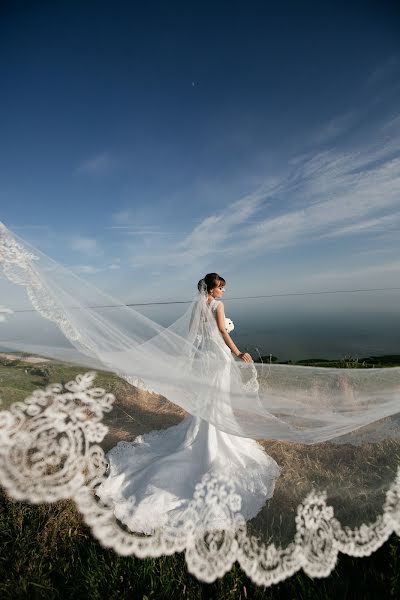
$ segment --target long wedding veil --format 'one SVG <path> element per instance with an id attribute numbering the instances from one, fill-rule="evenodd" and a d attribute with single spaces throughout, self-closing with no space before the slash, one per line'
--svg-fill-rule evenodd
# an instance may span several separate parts
<path id="1" fill-rule="evenodd" d="M 3 307 L 3 320 L 0 324 L 0 350 L 25 352 L 79 367 L 78 375 L 18 397 L 7 385 L 1 393 L 4 411 L 0 412 L 0 482 L 12 497 L 33 502 L 47 502 L 71 496 L 99 541 L 124 555 L 151 556 L 185 550 L 189 569 L 200 579 L 210 581 L 226 572 L 236 559 L 255 582 L 266 585 L 284 579 L 302 567 L 309 575 L 325 576 L 333 569 L 339 551 L 358 556 L 369 555 L 395 531 L 400 534 L 400 477 L 397 473 L 400 453 L 400 368 L 344 369 L 253 363 L 249 364 L 230 356 L 230 385 L 216 385 L 219 371 L 227 365 L 223 339 L 204 350 L 203 339 L 215 339 L 216 320 L 207 308 L 205 288 L 200 289 L 180 317 L 166 328 L 97 289 L 27 243 L 0 223 L 0 303 Z M 186 413 L 198 416 L 228 434 L 257 439 L 283 469 L 273 496 L 256 518 L 246 523 L 241 515 L 241 499 L 236 496 L 234 482 L 221 476 L 218 480 L 209 477 L 199 481 L 186 517 L 171 522 L 155 535 L 141 536 L 120 526 L 110 507 L 96 499 L 95 489 L 107 476 L 103 442 L 114 423 L 112 415 L 121 401 L 118 391 L 136 403 L 151 416 L 153 410 L 161 427 L 160 414 L 171 414 L 177 423 Z M 226 513 L 228 525 L 223 533 L 207 529 L 209 510 L 217 505 Z M 107 391 L 98 387 L 96 377 L 107 372 L 119 376 Z M 137 421 L 132 436 L 142 432 Z"/>

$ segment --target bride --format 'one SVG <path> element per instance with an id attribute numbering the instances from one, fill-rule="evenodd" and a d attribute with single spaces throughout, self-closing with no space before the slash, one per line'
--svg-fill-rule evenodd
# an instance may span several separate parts
<path id="1" fill-rule="evenodd" d="M 206 473 L 232 476 L 242 502 L 241 513 L 247 520 L 255 517 L 273 493 L 275 482 L 280 473 L 280 468 L 255 440 L 226 433 L 199 417 L 188 414 L 178 425 L 139 436 L 131 442 L 121 441 L 108 452 L 109 473 L 107 479 L 97 488 L 97 494 L 102 501 L 112 505 L 116 517 L 132 531 L 150 534 L 161 527 L 183 515 L 193 497 L 195 487 Z M 229 389 L 232 364 L 236 358 L 249 364 L 253 362 L 250 354 L 240 352 L 228 332 L 222 299 L 225 289 L 225 279 L 216 273 L 208 273 L 198 284 L 198 302 L 194 304 L 189 327 L 189 336 L 194 336 L 197 355 L 201 360 L 203 374 L 222 395 Z M 219 516 L 214 525 L 224 527 L 223 517 Z M 230 409 L 229 404 L 225 404 L 222 409 L 229 418 Z"/>
<path id="2" fill-rule="evenodd" d="M 172 401 L 188 414 L 178 425 L 117 444 L 108 454 L 108 474 L 104 477 L 104 455 L 100 444 L 108 428 L 102 424 L 103 414 L 111 411 L 114 395 L 92 385 L 96 372 L 77 375 L 76 380 L 34 391 L 24 402 L 11 402 L 10 410 L 0 411 L 0 482 L 16 500 L 26 499 L 36 503 L 72 497 L 97 538 L 123 555 L 152 556 L 186 550 L 186 559 L 192 573 L 209 582 L 226 571 L 236 559 L 257 584 L 279 581 L 302 567 L 310 576 L 327 576 L 333 567 L 339 550 L 353 556 L 365 556 L 376 550 L 398 527 L 400 489 L 398 463 L 400 367 L 361 369 L 254 363 L 250 355 L 240 352 L 229 335 L 231 322 L 225 319 L 223 302 L 225 279 L 212 272 L 199 281 L 197 292 L 187 311 L 167 328 L 83 280 L 11 232 L 0 223 L 0 298 L 7 298 L 9 323 L 2 323 L 1 345 L 8 351 L 14 350 L 94 369 L 115 373 L 139 389 L 156 392 L 165 402 Z M 279 493 L 251 529 L 274 539 L 272 545 L 257 545 L 254 536 L 248 537 L 243 522 L 255 517 L 272 493 L 281 469 L 255 440 L 283 441 L 280 461 L 283 465 Z M 114 516 L 135 534 L 122 531 Z M 93 489 L 106 507 L 93 500 Z"/>

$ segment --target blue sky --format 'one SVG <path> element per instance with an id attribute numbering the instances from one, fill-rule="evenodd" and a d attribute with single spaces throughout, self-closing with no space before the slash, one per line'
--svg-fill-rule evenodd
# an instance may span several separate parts
<path id="1" fill-rule="evenodd" d="M 210 270 L 220 272 L 228 281 L 226 296 L 394 286 L 400 282 L 400 11 L 392 2 L 278 2 L 70 2 L 5 3 L 0 10 L 0 219 L 16 233 L 102 289 L 129 302 L 191 299 L 198 279 Z M 385 298 L 397 309 L 400 291 Z"/>

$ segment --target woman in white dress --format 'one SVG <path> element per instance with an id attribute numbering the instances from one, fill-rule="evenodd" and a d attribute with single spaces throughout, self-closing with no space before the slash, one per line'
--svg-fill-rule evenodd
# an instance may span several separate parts
<path id="1" fill-rule="evenodd" d="M 108 478 L 96 491 L 101 500 L 112 503 L 116 517 L 132 531 L 151 534 L 156 529 L 183 515 L 193 497 L 195 487 L 206 473 L 228 476 L 234 481 L 236 490 L 242 501 L 241 512 L 246 519 L 254 518 L 273 493 L 276 478 L 280 475 L 280 468 L 255 440 L 225 433 L 200 417 L 188 415 L 181 423 L 163 430 L 153 431 L 137 437 L 133 442 L 120 442 L 108 452 L 109 470 Z M 211 311 L 218 327 L 198 329 L 197 348 L 202 357 L 218 365 L 217 369 L 208 369 L 208 386 L 211 382 L 223 393 L 229 389 L 230 371 L 234 355 L 245 363 L 252 363 L 251 354 L 240 352 L 226 329 L 224 306 L 220 300 L 225 290 L 225 280 L 216 273 L 208 273 L 198 284 L 199 293 L 203 295 L 203 311 Z M 205 324 L 211 316 L 202 314 Z M 229 413 L 230 407 L 225 406 L 222 410 Z"/>

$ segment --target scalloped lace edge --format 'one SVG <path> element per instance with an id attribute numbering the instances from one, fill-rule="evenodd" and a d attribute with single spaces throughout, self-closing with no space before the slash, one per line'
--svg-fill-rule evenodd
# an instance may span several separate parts
<path id="1" fill-rule="evenodd" d="M 240 511 L 241 499 L 235 491 L 234 482 L 225 475 L 206 474 L 197 485 L 192 499 L 183 517 L 178 520 L 170 519 L 164 527 L 150 536 L 138 535 L 123 528 L 115 517 L 112 507 L 99 501 L 95 494 L 97 486 L 105 481 L 107 464 L 104 452 L 99 444 L 109 429 L 101 422 L 105 412 L 111 411 L 115 397 L 101 388 L 92 387 L 96 372 L 86 372 L 65 385 L 52 384 L 43 390 L 36 390 L 22 402 L 16 402 L 7 410 L 0 412 L 0 482 L 11 497 L 35 503 L 50 502 L 69 498 L 73 499 L 84 520 L 100 543 L 121 555 L 134 555 L 141 558 L 159 556 L 184 551 L 188 570 L 200 580 L 210 582 L 224 575 L 236 561 L 255 584 L 267 586 L 282 581 L 301 569 L 311 577 L 327 577 L 335 567 L 339 552 L 357 557 L 368 556 L 381 547 L 393 532 L 400 536 L 400 465 L 396 477 L 387 491 L 382 514 L 373 522 L 353 529 L 342 525 L 334 516 L 333 508 L 326 503 L 326 492 L 311 491 L 297 509 L 294 541 L 282 548 L 271 543 L 266 545 L 247 533 L 246 521 Z M 222 520 L 215 525 L 215 514 L 220 515 Z"/>

